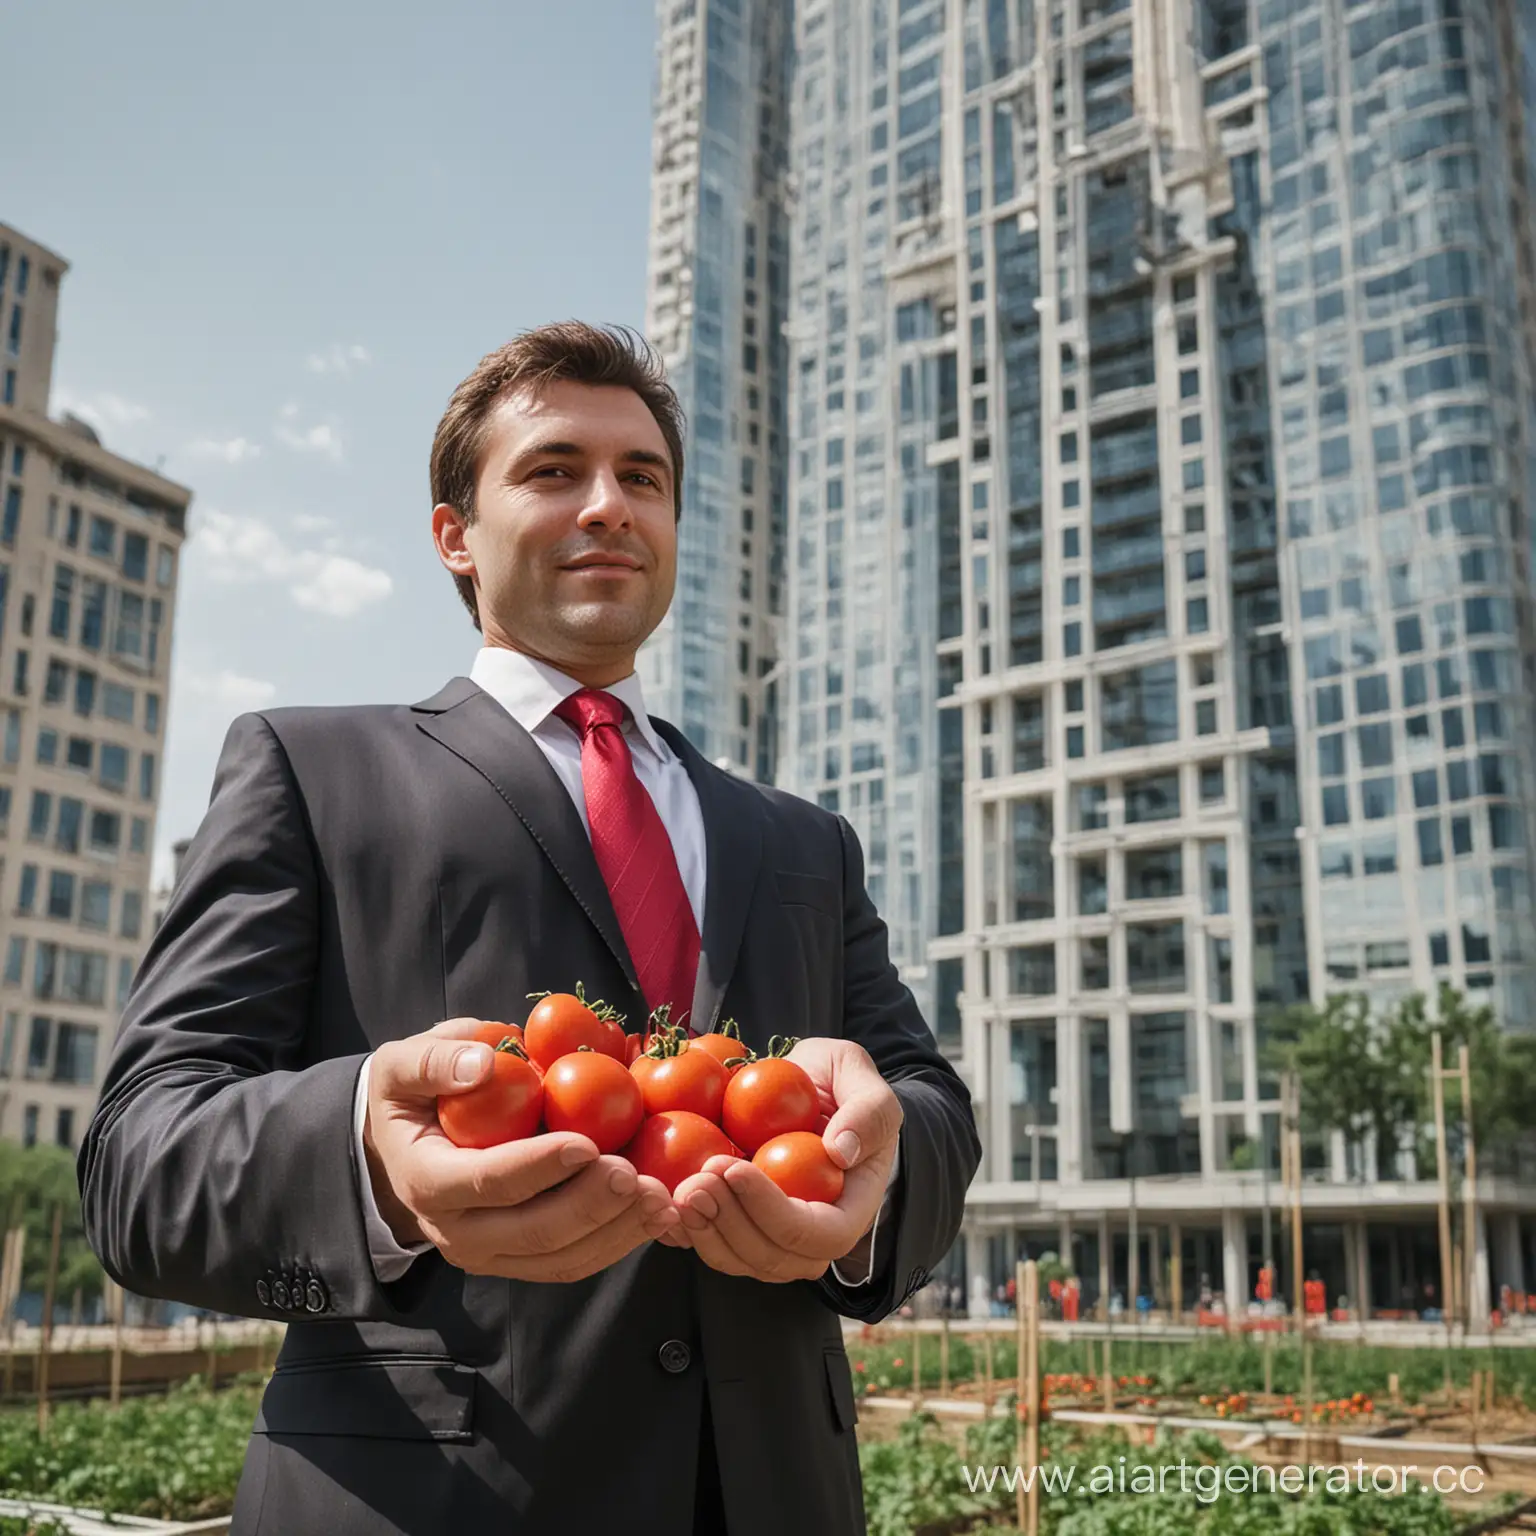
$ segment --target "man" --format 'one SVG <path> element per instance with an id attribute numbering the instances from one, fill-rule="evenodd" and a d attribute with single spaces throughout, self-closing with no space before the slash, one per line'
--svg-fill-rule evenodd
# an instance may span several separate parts
<path id="1" fill-rule="evenodd" d="M 136 1292 L 290 1322 L 235 1500 L 234 1536 L 655 1533 L 659 1536 L 842 1536 L 864 1530 L 852 1390 L 838 1314 L 875 1321 L 913 1294 L 953 1241 L 980 1151 L 967 1095 L 892 968 L 853 832 L 840 817 L 711 767 L 674 727 L 646 715 L 633 659 L 672 599 L 683 455 L 678 407 L 650 352 L 627 335 L 570 323 L 530 332 L 485 358 L 453 395 L 432 447 L 433 538 L 484 638 L 471 674 L 413 707 L 282 709 L 242 716 L 230 728 L 208 811 L 133 990 L 79 1166 L 88 1234 L 109 1273 Z M 662 1001 L 696 1031 L 734 1015 L 749 1046 L 791 1033 L 828 1117 L 823 1141 L 847 1176 L 836 1206 L 791 1202 L 752 1164 L 716 1158 L 669 1194 L 581 1136 L 561 1132 L 482 1151 L 455 1148 L 438 1129 L 434 1100 L 478 1083 L 491 1064 L 472 1022 L 526 1017 L 528 993 L 576 985 L 624 1010 L 632 1030 Z"/>

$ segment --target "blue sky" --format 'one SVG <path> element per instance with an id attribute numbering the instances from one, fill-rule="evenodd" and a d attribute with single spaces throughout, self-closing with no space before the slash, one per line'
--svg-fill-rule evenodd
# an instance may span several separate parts
<path id="1" fill-rule="evenodd" d="M 452 388 L 483 353 L 525 326 L 568 316 L 639 324 L 643 316 L 654 24 L 649 0 L 441 0 L 435 5 L 304 6 L 289 0 L 242 8 L 147 0 L 128 6 L 55 0 L 7 16 L 7 86 L 0 94 L 0 217 L 70 261 L 62 292 L 53 410 L 72 409 L 96 423 L 108 446 L 192 486 L 195 495 L 179 596 L 157 862 L 201 821 L 226 725 L 241 710 L 274 704 L 415 701 L 470 665 L 478 638 L 430 544 L 427 462 L 432 430 Z"/>

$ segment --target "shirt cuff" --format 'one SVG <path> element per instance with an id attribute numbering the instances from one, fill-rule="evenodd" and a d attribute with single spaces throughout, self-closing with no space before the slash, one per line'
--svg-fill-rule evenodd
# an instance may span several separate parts
<path id="1" fill-rule="evenodd" d="M 894 1184 L 900 1168 L 900 1145 L 898 1141 L 889 1172 L 885 1193 L 868 1234 L 868 1263 L 864 1274 L 859 1277 L 847 1276 L 835 1261 L 831 1266 L 832 1272 L 839 1283 L 849 1288 L 858 1288 L 871 1284 L 876 1266 L 877 1242 L 880 1224 L 887 1216 L 893 1201 Z"/>
<path id="2" fill-rule="evenodd" d="M 383 1284 L 402 1278 L 416 1257 L 427 1251 L 432 1245 L 426 1242 L 405 1247 L 398 1242 L 380 1213 L 372 1187 L 364 1145 L 364 1129 L 366 1121 L 371 1054 L 362 1063 L 354 1099 L 354 1136 L 356 1165 L 360 1174 L 361 1200 L 370 1259 L 377 1279 Z"/>

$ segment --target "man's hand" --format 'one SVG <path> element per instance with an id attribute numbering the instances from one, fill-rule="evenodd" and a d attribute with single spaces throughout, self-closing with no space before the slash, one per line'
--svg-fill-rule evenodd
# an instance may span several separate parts
<path id="1" fill-rule="evenodd" d="M 690 1244 L 705 1262 L 720 1271 L 771 1282 L 819 1278 L 833 1262 L 855 1255 L 868 1235 L 883 1200 L 903 1118 L 900 1103 L 864 1048 L 851 1041 L 820 1037 L 801 1040 L 788 1056 L 808 1073 L 816 1087 L 826 1121 L 822 1139 L 833 1161 L 845 1171 L 844 1190 L 835 1206 L 790 1199 L 752 1163 L 719 1157 L 710 1160 L 704 1171 L 680 1183 L 673 1194 Z"/>
<path id="2" fill-rule="evenodd" d="M 571 1282 L 602 1270 L 648 1240 L 662 1239 L 679 1228 L 679 1215 L 660 1181 L 640 1176 L 624 1158 L 602 1155 L 590 1139 L 573 1133 L 549 1133 L 483 1150 L 456 1147 L 439 1128 L 434 1100 L 439 1096 L 468 1091 L 490 1073 L 492 1051 L 484 1043 L 466 1043 L 479 1020 L 454 1019 L 408 1039 L 386 1043 L 375 1052 L 370 1063 L 364 1142 L 369 1174 L 381 1215 L 401 1245 L 429 1240 L 451 1263 L 469 1273 L 548 1282 Z"/>

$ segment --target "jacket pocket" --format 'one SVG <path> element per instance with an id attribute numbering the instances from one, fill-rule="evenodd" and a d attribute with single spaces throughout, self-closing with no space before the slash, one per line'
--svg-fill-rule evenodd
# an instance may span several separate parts
<path id="1" fill-rule="evenodd" d="M 256 1432 L 277 1435 L 327 1435 L 409 1440 L 464 1441 L 472 1439 L 474 1391 L 477 1370 L 445 1357 L 398 1354 L 337 1357 L 278 1365 L 266 1389 L 255 1427 Z"/>
<path id="2" fill-rule="evenodd" d="M 832 1400 L 834 1416 L 840 1429 L 845 1431 L 853 1429 L 858 1418 L 850 1367 L 845 1351 L 840 1348 L 829 1348 L 824 1351 L 825 1366 Z"/>
<path id="3" fill-rule="evenodd" d="M 829 878 L 815 874 L 790 871 L 775 871 L 774 879 L 781 904 L 808 907 L 839 921 L 842 915 L 842 892 L 840 886 Z"/>

